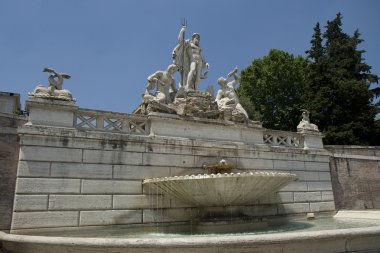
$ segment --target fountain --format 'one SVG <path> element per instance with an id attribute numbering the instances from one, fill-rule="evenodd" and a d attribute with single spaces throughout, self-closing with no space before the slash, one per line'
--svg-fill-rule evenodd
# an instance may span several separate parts
<path id="1" fill-rule="evenodd" d="M 62 89 L 63 80 L 71 77 L 49 68 L 44 69 L 51 74 L 48 87 L 39 86 L 31 93 L 26 105 L 29 110 L 29 122 L 17 130 L 20 138 L 20 152 L 11 228 L 9 233 L 0 232 L 0 252 L 46 253 L 51 252 L 222 252 L 378 252 L 380 248 L 380 212 L 339 212 L 336 216 L 329 165 L 330 155 L 323 147 L 322 136 L 316 125 L 310 123 L 309 113 L 305 111 L 296 133 L 270 130 L 262 127 L 260 122 L 251 121 L 240 103 L 234 88 L 239 81 L 236 68 L 216 82 L 220 87 L 215 97 L 211 86 L 205 91 L 199 91 L 199 81 L 207 76 L 203 69 L 208 67 L 199 47 L 199 34 L 194 34 L 191 40 L 183 40 L 186 27 L 182 27 L 178 44 L 173 51 L 174 62 L 165 71 L 156 71 L 149 77 L 142 103 L 132 114 L 115 113 L 81 108 L 77 107 L 70 91 Z M 176 71 L 180 71 L 180 83 L 178 89 L 172 76 Z"/>
<path id="2" fill-rule="evenodd" d="M 256 171 L 252 172 L 215 174 L 202 174 L 187 176 L 182 176 L 148 179 L 143 180 L 143 185 L 153 186 L 161 190 L 171 196 L 179 200 L 192 205 L 201 207 L 216 206 L 221 206 L 246 205 L 253 203 L 261 197 L 268 194 L 276 192 L 289 183 L 297 178 L 295 174 L 276 172 Z M 205 166 L 208 170 L 217 171 L 233 169 L 235 167 L 225 163 L 224 159 L 218 164 Z"/>

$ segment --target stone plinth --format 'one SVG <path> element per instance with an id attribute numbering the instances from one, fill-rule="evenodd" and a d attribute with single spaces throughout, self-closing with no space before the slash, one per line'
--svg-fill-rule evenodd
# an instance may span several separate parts
<path id="1" fill-rule="evenodd" d="M 30 98 L 30 100 L 26 101 L 26 107 L 29 112 L 29 120 L 28 125 L 42 125 L 46 126 L 67 127 L 74 127 L 74 113 L 78 108 L 73 101 L 67 101 L 55 100 L 39 98 Z"/>
<path id="2" fill-rule="evenodd" d="M 304 138 L 304 149 L 324 149 L 322 140 L 323 136 L 320 132 L 309 130 L 303 130 L 299 132 Z"/>
<path id="3" fill-rule="evenodd" d="M 258 122 L 251 122 L 247 124 L 238 124 L 228 121 L 209 119 L 204 119 L 193 117 L 182 117 L 175 115 L 156 113 L 149 114 L 151 135 L 156 136 L 161 136 L 180 137 L 194 139 L 202 139 L 232 141 L 249 143 L 254 144 L 263 144 L 263 132 L 264 130 Z"/>

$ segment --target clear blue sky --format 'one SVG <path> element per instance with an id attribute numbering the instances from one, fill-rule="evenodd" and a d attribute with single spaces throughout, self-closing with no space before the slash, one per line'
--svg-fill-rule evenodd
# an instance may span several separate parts
<path id="1" fill-rule="evenodd" d="M 203 52 L 211 67 L 208 78 L 201 83 L 201 89 L 216 83 L 217 77 L 225 75 L 236 66 L 241 70 L 249 65 L 253 59 L 267 55 L 270 49 L 275 48 L 302 55 L 309 47 L 314 25 L 318 22 L 323 26 L 339 12 L 343 14 L 343 30 L 351 35 L 357 27 L 365 40 L 360 47 L 366 50 L 365 61 L 373 67 L 372 72 L 380 76 L 380 14 L 380 1 L 324 0 L 313 1 L 299 0 L 258 1 L 246 0 L 223 0 L 215 1 L 195 0 L 189 1 L 103 0 L 0 0 L 0 91 L 21 93 L 22 101 L 27 100 L 27 92 L 32 91 L 37 84 L 47 85 L 48 74 L 41 71 L 45 66 L 71 74 L 72 78 L 64 83 L 64 87 L 72 92 L 79 107 L 129 113 L 140 104 L 141 99 L 140 94 L 144 92 L 147 76 L 156 71 L 165 69 L 171 62 L 171 53 L 177 41 L 181 18 L 185 17 L 188 21 L 187 39 L 194 31 L 200 33 Z"/>

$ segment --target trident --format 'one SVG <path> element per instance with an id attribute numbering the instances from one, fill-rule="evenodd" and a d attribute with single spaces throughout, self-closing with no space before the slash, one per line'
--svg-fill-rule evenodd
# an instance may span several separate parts
<path id="1" fill-rule="evenodd" d="M 185 31 L 182 36 L 182 58 L 181 75 L 181 86 L 186 86 L 186 81 L 184 77 L 184 68 L 185 48 Z M 181 21 L 181 26 L 183 27 L 187 27 L 187 21 L 184 17 Z"/>

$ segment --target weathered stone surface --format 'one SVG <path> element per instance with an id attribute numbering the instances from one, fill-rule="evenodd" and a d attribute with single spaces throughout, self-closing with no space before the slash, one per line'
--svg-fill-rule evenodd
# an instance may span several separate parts
<path id="1" fill-rule="evenodd" d="M 72 102 L 61 101 L 59 102 L 53 102 L 46 99 L 34 99 L 32 100 L 26 101 L 26 107 L 29 108 L 29 119 L 28 124 L 31 125 L 58 126 L 56 127 L 73 127 L 74 117 L 74 112 L 78 107 L 74 106 Z"/>
<path id="2" fill-rule="evenodd" d="M 372 155 L 380 149 L 379 147 L 342 146 L 328 146 L 327 148 L 331 151 L 333 156 L 330 163 L 331 171 L 331 177 L 335 199 L 335 202 L 337 209 L 352 209 L 356 210 L 373 209 L 380 209 L 380 158 Z"/>
<path id="3" fill-rule="evenodd" d="M 244 169 L 250 169 L 269 170 L 274 170 L 273 164 L 273 160 L 265 159 L 254 159 L 240 158 L 238 159 L 237 160 L 237 168 Z"/>
<path id="4" fill-rule="evenodd" d="M 329 165 L 328 163 L 316 162 L 307 162 L 306 160 L 305 165 L 306 170 L 313 171 L 322 171 L 329 172 Z"/>
<path id="5" fill-rule="evenodd" d="M 299 181 L 319 181 L 319 172 L 309 171 L 294 171 L 294 172 L 297 176 Z"/>
<path id="6" fill-rule="evenodd" d="M 80 225 L 92 225 L 142 223 L 142 210 L 147 209 L 146 213 L 155 212 L 149 220 L 176 221 L 186 221 L 198 214 L 210 215 L 191 205 L 159 196 L 160 192 L 145 188 L 141 184 L 142 180 L 148 178 L 204 174 L 203 163 L 214 164 L 223 159 L 237 166 L 235 173 L 241 173 L 256 170 L 294 172 L 299 176 L 298 180 L 279 192 L 266 197 L 245 207 L 247 216 L 251 216 L 258 212 L 265 216 L 275 215 L 278 208 L 284 214 L 295 214 L 306 210 L 305 204 L 331 201 L 331 188 L 327 188 L 329 181 L 325 151 L 304 150 L 296 148 L 276 147 L 262 143 L 261 128 L 241 125 L 231 125 L 217 121 L 192 119 L 179 124 L 184 127 L 190 126 L 193 135 L 202 130 L 197 127 L 203 124 L 209 127 L 204 136 L 181 137 L 183 131 L 176 125 L 171 125 L 167 136 L 158 135 L 142 136 L 126 134 L 101 132 L 38 126 L 26 126 L 20 129 L 22 143 L 25 153 L 21 156 L 18 192 L 19 196 L 39 194 L 35 202 L 19 202 L 18 207 L 26 213 L 40 211 L 42 200 L 50 195 L 49 209 L 57 211 L 80 211 L 83 215 Z M 112 213 L 111 210 L 124 211 L 136 210 L 140 213 L 136 219 L 121 216 L 121 221 L 113 219 L 121 213 Z M 325 199 L 315 200 L 315 196 L 311 194 L 309 199 L 302 198 L 302 193 L 307 191 L 325 193 Z M 220 130 L 219 135 L 222 139 L 214 139 L 207 132 L 215 129 Z M 209 212 L 221 214 L 223 208 L 216 207 Z M 230 207 L 235 216 L 242 207 Z M 260 139 L 261 142 L 251 142 L 251 138 Z M 173 131 L 178 131 L 178 136 L 174 136 Z M 251 133 L 259 135 L 247 137 Z M 231 142 L 231 134 L 236 140 Z M 36 151 L 41 149 L 46 155 Z M 320 190 L 309 190 L 313 187 Z M 151 194 L 149 198 L 143 194 Z"/>
<path id="7" fill-rule="evenodd" d="M 18 166 L 18 176 L 25 177 L 49 177 L 50 175 L 50 170 L 51 162 L 43 162 L 23 161 L 19 161 Z"/>
<path id="8" fill-rule="evenodd" d="M 72 178 L 95 178 L 112 179 L 112 165 L 98 164 L 93 164 L 73 163 L 51 163 L 51 177 Z"/>
<path id="9" fill-rule="evenodd" d="M 294 181 L 296 182 L 292 182 L 288 185 L 281 189 L 281 192 L 290 191 L 307 191 L 307 184 L 306 182 Z"/>
<path id="10" fill-rule="evenodd" d="M 88 210 L 95 209 L 93 210 L 106 209 L 112 209 L 112 195 L 49 195 L 49 210 Z"/>
<path id="11" fill-rule="evenodd" d="M 252 127 L 248 127 L 244 125 L 237 125 L 229 124 L 224 121 L 198 120 L 199 119 L 188 120 L 184 120 L 177 117 L 168 117 L 164 118 L 159 116 L 152 116 L 150 117 L 151 123 L 151 134 L 162 136 L 180 137 L 184 138 L 199 139 L 222 140 L 229 141 L 243 141 L 247 143 L 263 143 L 262 132 L 262 128 L 258 126 Z"/>
<path id="12" fill-rule="evenodd" d="M 8 114 L 0 113 L 0 218 L 0 230 L 9 230 L 11 225 L 12 213 L 12 209 L 14 200 L 14 196 L 18 162 L 19 154 L 19 137 L 17 134 L 17 127 L 26 123 L 27 119 L 25 117 Z"/>
<path id="13" fill-rule="evenodd" d="M 330 172 L 318 172 L 319 180 L 324 181 L 331 181 L 331 176 Z"/>
<path id="14" fill-rule="evenodd" d="M 22 146 L 20 149 L 20 160 L 35 161 L 48 161 L 53 162 L 51 161 L 64 162 L 82 162 L 82 150 L 80 149 L 59 148 L 55 147 L 45 147 L 41 146 L 37 147 L 33 146 Z"/>
<path id="15" fill-rule="evenodd" d="M 273 166 L 275 170 L 296 170 L 305 170 L 305 166 L 304 161 L 294 161 L 274 160 L 273 162 Z"/>
<path id="16" fill-rule="evenodd" d="M 295 192 L 294 195 L 294 202 L 308 202 L 317 201 L 321 201 L 321 192 Z"/>
<path id="17" fill-rule="evenodd" d="M 170 207 L 170 200 L 168 197 L 160 195 L 148 194 L 150 195 L 114 195 L 113 198 L 113 208 L 116 209 L 142 209 L 151 208 L 155 209 L 160 208 L 166 208 Z"/>
<path id="18" fill-rule="evenodd" d="M 143 164 L 146 165 L 159 166 L 180 167 L 194 167 L 194 156 L 190 155 L 184 155 L 166 154 L 144 153 L 143 156 Z"/>
<path id="19" fill-rule="evenodd" d="M 260 198 L 259 203 L 262 204 L 267 204 L 286 203 L 293 203 L 294 201 L 294 193 L 292 192 L 279 192 L 268 195 L 267 195 L 262 198 Z"/>
<path id="20" fill-rule="evenodd" d="M 333 191 L 322 191 L 322 201 L 334 201 L 334 198 Z"/>
<path id="21" fill-rule="evenodd" d="M 316 191 L 321 190 L 328 191 L 332 191 L 332 186 L 330 181 L 322 181 L 318 182 L 307 182 L 308 190 L 311 191 Z"/>
<path id="22" fill-rule="evenodd" d="M 16 189 L 16 193 L 39 193 L 43 194 L 62 193 L 80 193 L 80 179 L 70 179 L 36 178 L 18 178 L 17 183 Z"/>
<path id="23" fill-rule="evenodd" d="M 86 163 L 90 163 L 113 164 L 122 164 L 141 165 L 142 163 L 142 153 L 129 152 L 117 151 L 94 150 L 83 150 L 83 162 Z"/>
<path id="24" fill-rule="evenodd" d="M 47 210 L 48 208 L 48 195 L 21 195 L 19 194 L 15 196 L 14 211 L 40 211 Z"/>
<path id="25" fill-rule="evenodd" d="M 46 212 L 13 212 L 12 229 L 14 230 L 18 229 L 33 228 L 38 228 L 59 227 L 74 226 L 78 226 L 79 215 L 79 211 L 50 211 Z"/>
<path id="26" fill-rule="evenodd" d="M 108 210 L 106 211 L 80 211 L 80 226 L 97 225 L 120 225 L 125 224 L 142 223 L 142 210 Z"/>
<path id="27" fill-rule="evenodd" d="M 193 148 L 192 153 L 193 154 L 197 157 L 198 156 L 207 156 L 217 158 L 221 157 L 225 158 L 230 157 L 235 157 L 233 158 L 239 157 L 244 150 L 237 150 L 236 146 L 234 149 L 228 148 L 216 148 L 218 149 L 205 147 L 199 146 L 197 146 Z M 246 157 L 255 158 L 254 156 L 255 155 L 250 152 L 249 154 L 246 154 Z"/>
<path id="28" fill-rule="evenodd" d="M 310 211 L 313 212 L 329 211 L 333 211 L 335 210 L 335 206 L 333 201 L 328 201 L 330 202 L 320 202 L 310 203 Z"/>
<path id="29" fill-rule="evenodd" d="M 172 168 L 165 166 L 161 167 L 157 166 L 146 166 L 126 165 L 113 165 L 113 178 L 116 179 L 138 179 L 142 180 L 148 178 L 152 178 L 170 176 L 170 169 Z"/>
<path id="30" fill-rule="evenodd" d="M 82 149 L 99 150 L 123 151 L 140 152 L 145 152 L 146 148 L 145 145 L 141 145 L 141 140 L 137 140 L 134 142 L 129 140 L 128 136 L 113 133 L 113 135 L 105 137 L 104 135 L 104 139 L 99 139 L 99 132 L 94 132 L 86 133 L 86 138 L 83 138 L 83 136 L 77 136 L 80 135 L 72 130 L 74 129 L 62 128 L 56 128 L 53 132 L 51 128 L 50 131 L 46 131 L 47 129 L 40 126 L 38 127 L 43 129 L 47 132 L 43 132 L 44 136 L 36 135 L 29 135 L 31 134 L 28 128 L 24 126 L 23 131 L 29 132 L 22 136 L 21 144 L 29 146 L 40 146 L 61 147 Z M 50 134 L 49 138 L 44 138 L 49 134 Z"/>
<path id="31" fill-rule="evenodd" d="M 142 186 L 141 181 L 119 180 L 82 180 L 82 193 L 89 194 L 141 194 L 142 192 Z"/>
<path id="32" fill-rule="evenodd" d="M 196 147 L 185 145 L 181 145 L 181 143 L 164 145 L 161 143 L 162 144 L 157 144 L 151 143 L 153 144 L 148 144 L 146 147 L 146 152 L 149 153 L 154 153 L 169 154 L 186 155 L 193 155 L 196 149 Z M 204 152 L 201 153 L 204 154 Z"/>
<path id="33" fill-rule="evenodd" d="M 310 211 L 309 204 L 310 203 L 294 203 L 290 204 L 278 204 L 278 213 L 281 214 L 286 214 L 301 213 L 305 213 Z"/>

